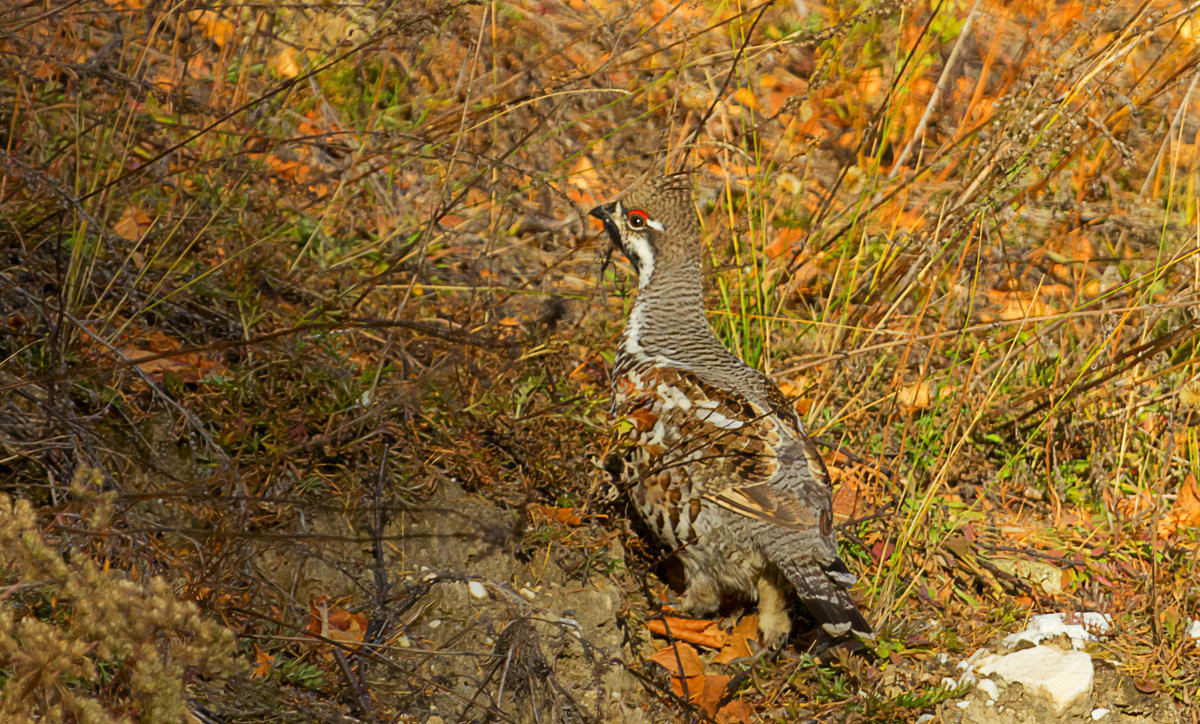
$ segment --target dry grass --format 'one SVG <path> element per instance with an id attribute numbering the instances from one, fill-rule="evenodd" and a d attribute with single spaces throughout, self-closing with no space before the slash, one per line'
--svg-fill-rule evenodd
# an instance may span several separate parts
<path id="1" fill-rule="evenodd" d="M 100 470 L 115 505 L 103 544 L 81 555 L 135 575 L 168 575 L 176 593 L 238 633 L 256 677 L 238 677 L 249 721 L 286 709 L 320 720 L 343 708 L 375 721 L 428 706 L 411 685 L 412 655 L 393 644 L 419 607 L 421 583 L 393 564 L 399 518 L 439 506 L 448 488 L 516 510 L 532 525 L 513 544 L 530 557 L 560 546 L 580 552 L 579 581 L 605 576 L 628 588 L 628 620 L 645 617 L 657 554 L 624 533 L 621 506 L 604 502 L 592 462 L 605 451 L 606 376 L 630 281 L 581 212 L 646 170 L 693 168 L 711 251 L 711 319 L 728 344 L 781 381 L 828 452 L 861 596 L 881 630 L 882 667 L 852 661 L 829 670 L 787 661 L 755 670 L 738 695 L 754 711 L 895 721 L 933 709 L 937 693 L 897 695 L 930 683 L 923 665 L 941 652 L 968 653 L 1038 610 L 1101 610 L 1115 614 L 1118 632 L 1102 647 L 1131 676 L 1192 707 L 1200 694 L 1200 670 L 1183 626 L 1200 615 L 1200 503 L 1187 492 L 1200 471 L 1197 293 L 1198 67 L 1196 7 L 1179 2 L 777 3 L 550 0 L 546 2 L 285 6 L 97 2 L 19 5 L 0 11 L 0 108 L 8 131 L 0 157 L 0 475 L 5 493 L 32 502 L 48 535 L 65 547 L 72 541 L 70 483 L 82 465 Z M 363 617 L 379 681 L 351 671 L 362 652 L 330 653 L 306 636 L 312 594 Z M 346 570 L 343 557 L 367 549 L 363 569 Z M 605 558 L 618 538 L 629 557 Z"/>

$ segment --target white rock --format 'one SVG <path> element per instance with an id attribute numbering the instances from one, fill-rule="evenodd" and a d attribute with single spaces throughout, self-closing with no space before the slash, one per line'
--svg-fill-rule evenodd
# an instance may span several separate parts
<path id="1" fill-rule="evenodd" d="M 999 689 L 996 683 L 990 679 L 983 679 L 978 682 L 976 688 L 988 696 L 989 702 L 999 699 Z"/>
<path id="2" fill-rule="evenodd" d="M 1090 655 L 1079 651 L 1064 651 L 1046 646 L 1036 646 L 1031 648 L 1005 655 L 988 657 L 979 662 L 978 669 L 981 674 L 999 676 L 1010 682 L 1021 683 L 1029 693 L 1045 699 L 1061 714 L 1091 693 L 1094 680 L 1094 672 Z"/>
<path id="3" fill-rule="evenodd" d="M 1002 642 L 1004 646 L 1011 648 L 1022 642 L 1028 642 L 1037 645 L 1045 640 L 1066 635 L 1070 640 L 1073 648 L 1080 649 L 1087 643 L 1100 640 L 1095 634 L 1108 632 L 1112 625 L 1111 616 L 1096 612 L 1084 612 L 1076 614 L 1053 613 L 1034 616 L 1030 619 L 1025 631 L 1007 636 Z M 1068 615 L 1072 622 L 1066 623 Z"/>
<path id="4" fill-rule="evenodd" d="M 1095 708 L 1091 713 L 1091 718 L 1096 721 L 1100 720 L 1110 713 L 1110 710 L 1106 708 Z"/>
<path id="5" fill-rule="evenodd" d="M 965 709 L 969 708 L 971 705 L 971 700 L 962 700 L 955 703 L 958 708 Z"/>
<path id="6" fill-rule="evenodd" d="M 1194 640 L 1200 640 L 1200 620 L 1191 620 L 1187 627 L 1186 632 L 1189 637 Z"/>
<path id="7" fill-rule="evenodd" d="M 486 588 L 482 582 L 472 580 L 468 584 L 468 589 L 471 596 L 477 599 L 484 599 L 488 598 L 488 593 Z"/>
<path id="8" fill-rule="evenodd" d="M 916 724 L 927 724 L 933 720 L 934 716 L 931 714 L 921 714 L 916 720 Z"/>
<path id="9" fill-rule="evenodd" d="M 967 670 L 973 669 L 976 663 L 983 658 L 990 655 L 989 649 L 984 648 L 978 648 L 965 660 L 959 663 L 957 667 Z"/>

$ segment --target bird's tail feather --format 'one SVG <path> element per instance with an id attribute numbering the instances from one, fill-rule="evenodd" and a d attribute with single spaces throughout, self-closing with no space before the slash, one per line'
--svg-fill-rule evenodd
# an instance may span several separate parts
<path id="1" fill-rule="evenodd" d="M 853 582 L 853 577 L 839 559 L 827 570 L 814 566 L 781 566 L 782 571 L 793 586 L 814 621 L 826 635 L 836 639 L 846 637 L 852 634 L 866 638 L 874 638 L 873 630 L 844 587 Z"/>

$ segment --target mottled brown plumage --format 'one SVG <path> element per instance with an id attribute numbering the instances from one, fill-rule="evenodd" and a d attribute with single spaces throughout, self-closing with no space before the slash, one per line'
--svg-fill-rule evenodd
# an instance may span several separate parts
<path id="1" fill-rule="evenodd" d="M 688 580 L 681 607 L 696 615 L 712 613 L 727 593 L 759 601 L 759 626 L 764 644 L 783 644 L 791 629 L 786 602 L 794 592 L 826 634 L 836 639 L 854 633 L 869 637 L 871 629 L 846 591 L 854 579 L 838 556 L 833 528 L 828 473 L 792 406 L 769 378 L 738 360 L 716 339 L 704 315 L 700 267 L 701 242 L 688 179 L 669 175 L 637 186 L 615 201 L 593 209 L 616 246 L 629 258 L 639 276 L 639 293 L 623 333 L 612 375 L 614 419 L 625 446 L 617 473 L 630 488 L 635 508 L 664 544 L 678 552 Z"/>

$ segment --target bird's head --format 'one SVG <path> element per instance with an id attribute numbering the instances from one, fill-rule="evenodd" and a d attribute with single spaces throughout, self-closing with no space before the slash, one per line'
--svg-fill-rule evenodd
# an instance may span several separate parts
<path id="1" fill-rule="evenodd" d="M 646 181 L 630 189 L 616 200 L 596 207 L 589 214 L 601 220 L 614 246 L 627 257 L 639 276 L 639 287 L 646 287 L 657 270 L 690 262 L 699 263 L 700 248 L 699 231 L 691 195 L 691 187 L 686 177 L 676 174 Z"/>

